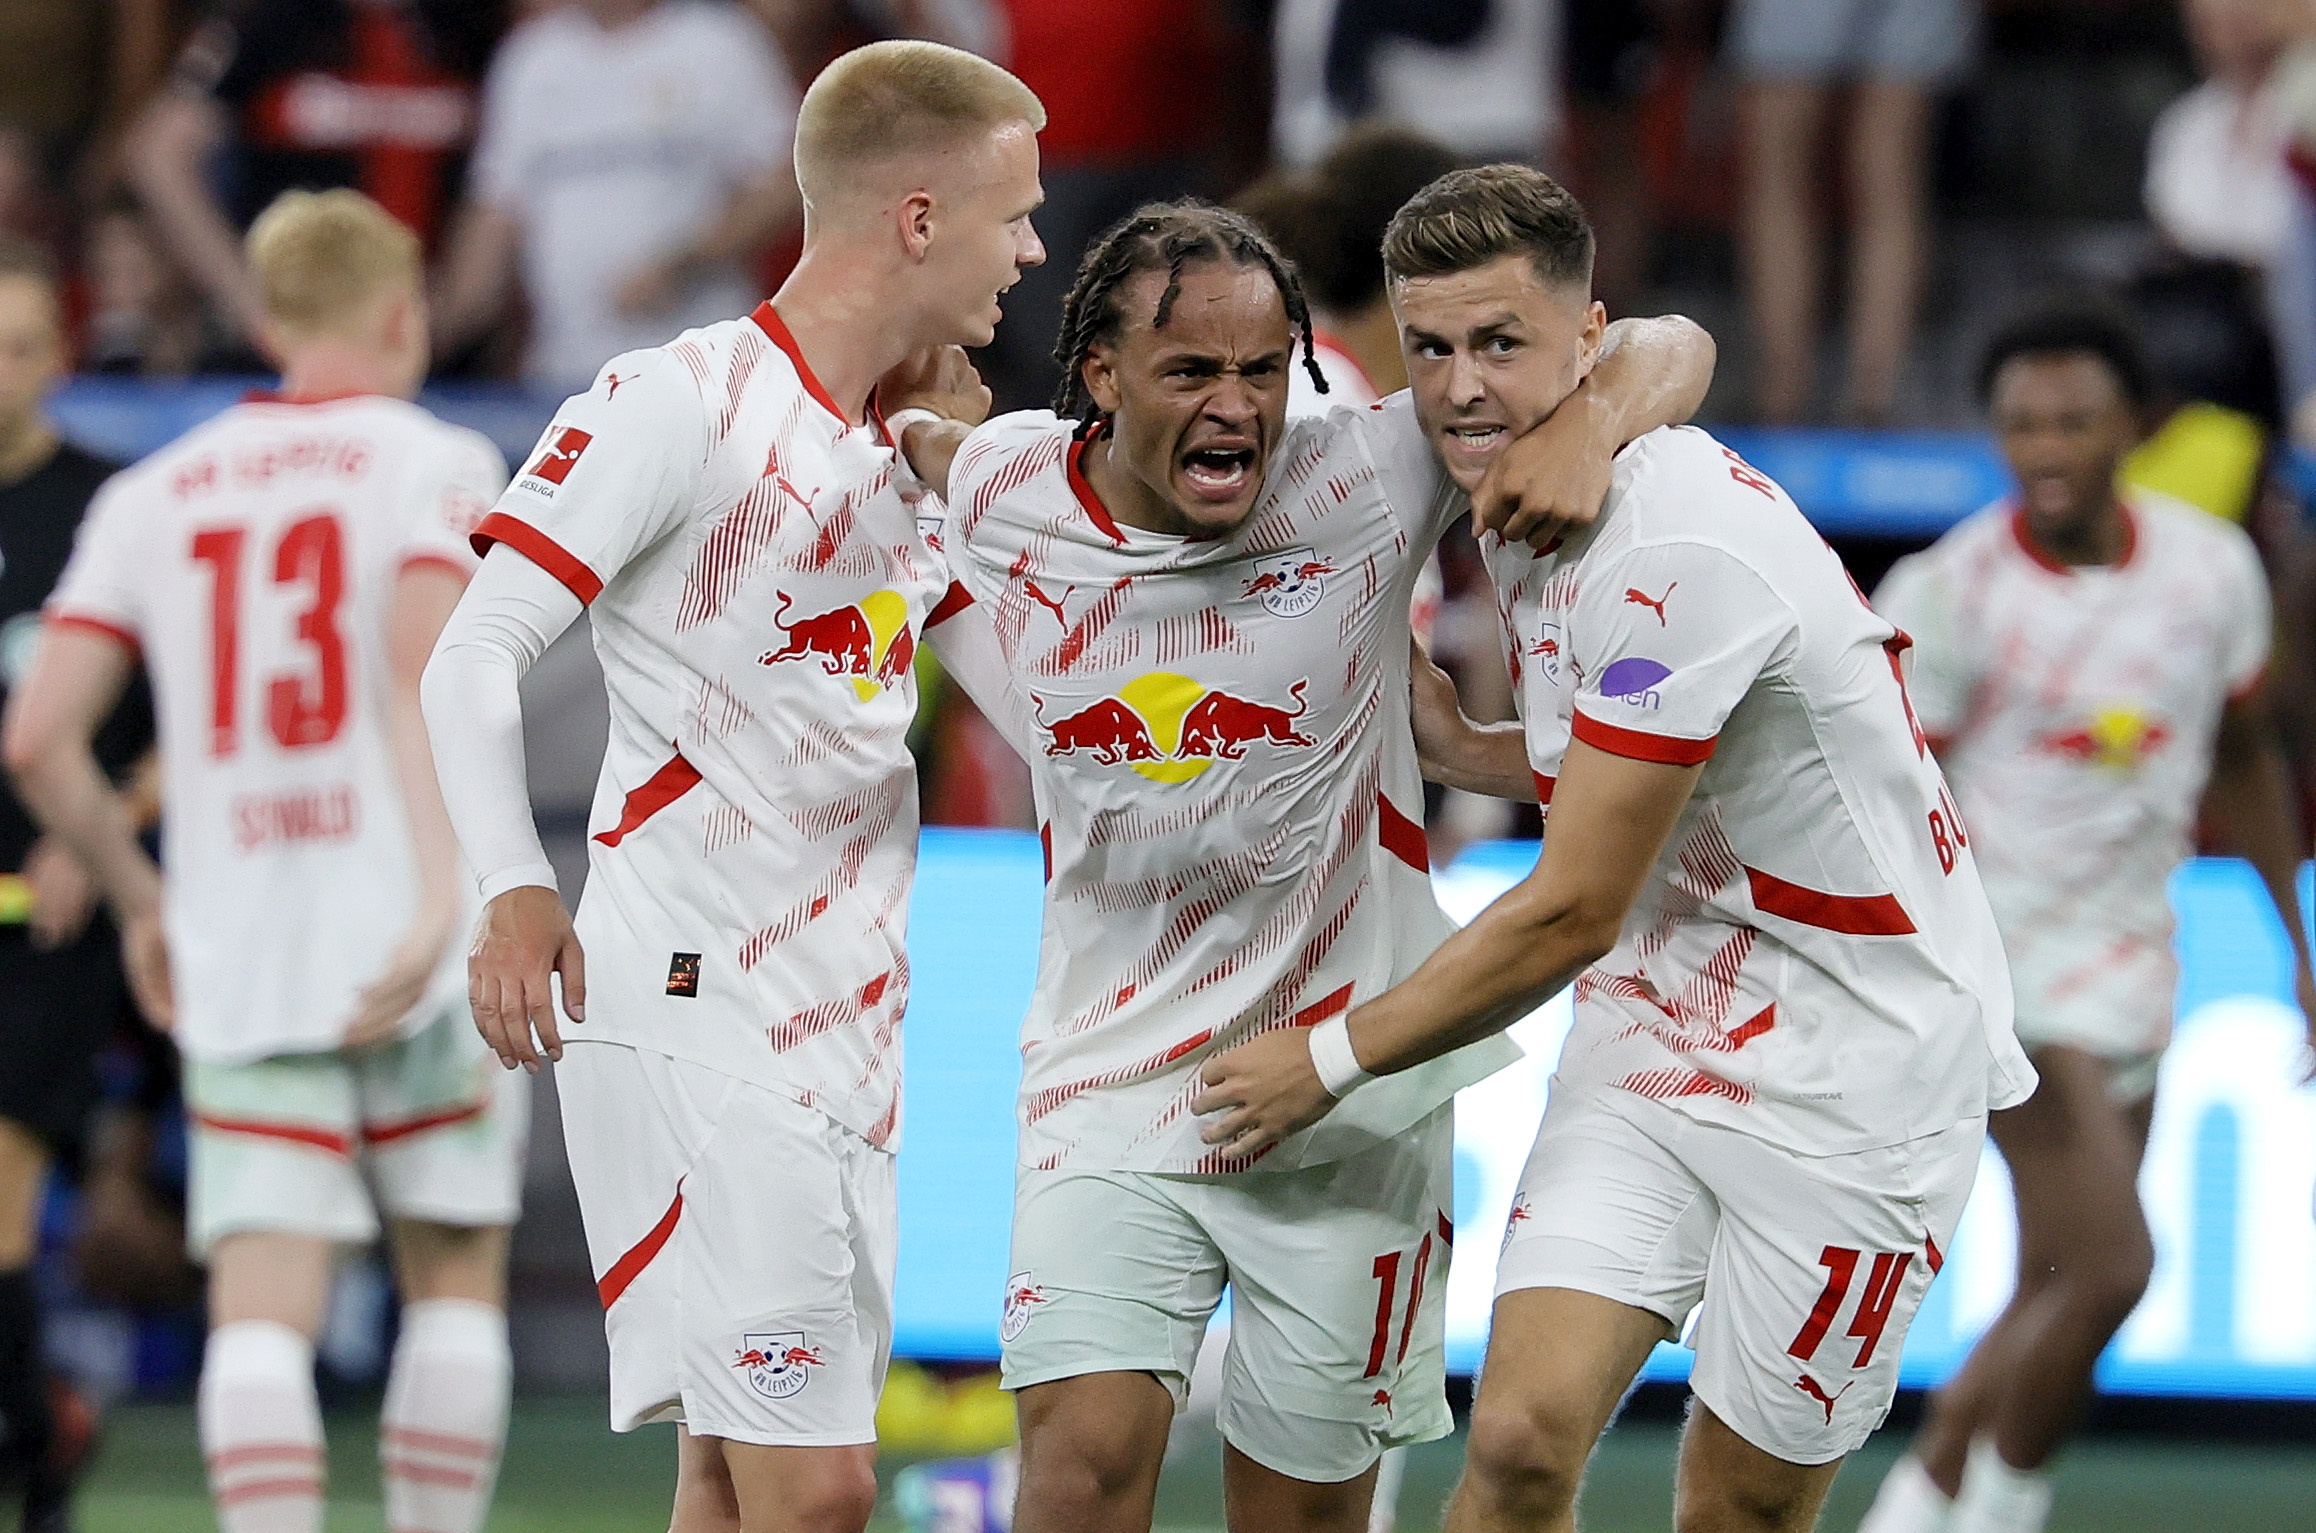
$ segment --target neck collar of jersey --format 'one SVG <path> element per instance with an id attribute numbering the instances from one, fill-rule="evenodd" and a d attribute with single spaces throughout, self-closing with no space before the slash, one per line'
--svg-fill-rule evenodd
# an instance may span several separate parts
<path id="1" fill-rule="evenodd" d="M 244 394 L 242 403 L 292 407 L 318 406 L 355 399 L 388 397 L 371 390 L 352 389 L 314 394 L 292 394 L 269 389 L 253 389 Z"/>
<path id="2" fill-rule="evenodd" d="M 819 380 L 806 360 L 794 335 L 769 300 L 764 300 L 749 317 L 767 337 L 788 356 L 807 394 L 849 429 L 854 425 Z"/>
<path id="3" fill-rule="evenodd" d="M 1097 419 L 1075 436 L 1067 451 L 1067 476 L 1070 487 L 1081 506 L 1095 526 L 1114 542 L 1122 546 L 1128 541 L 1084 474 L 1082 468 L 1082 458 L 1086 447 L 1107 431 L 1107 420 Z"/>
<path id="4" fill-rule="evenodd" d="M 2081 569 L 2092 568 L 2119 571 L 2131 564 L 2139 541 L 2135 516 L 2127 502 L 2118 499 L 2115 506 L 2123 521 L 2124 541 L 2121 555 L 2109 565 L 2072 565 L 2053 558 L 2035 541 L 2025 519 L 2023 507 L 2014 502 L 2009 525 L 2015 541 L 2028 558 L 2047 571 L 2062 575 L 2072 575 Z"/>

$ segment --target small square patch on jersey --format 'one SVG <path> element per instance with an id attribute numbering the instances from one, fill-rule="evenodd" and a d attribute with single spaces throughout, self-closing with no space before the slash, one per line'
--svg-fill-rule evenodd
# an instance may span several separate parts
<path id="1" fill-rule="evenodd" d="M 679 953 L 672 954 L 665 993 L 671 996 L 696 997 L 699 989 L 701 957 L 699 953 Z"/>
<path id="2" fill-rule="evenodd" d="M 535 492 L 552 495 L 552 487 L 561 485 L 591 440 L 591 434 L 574 427 L 565 427 L 543 447 L 538 457 L 524 472 L 524 479 L 540 482 L 530 486 Z"/>

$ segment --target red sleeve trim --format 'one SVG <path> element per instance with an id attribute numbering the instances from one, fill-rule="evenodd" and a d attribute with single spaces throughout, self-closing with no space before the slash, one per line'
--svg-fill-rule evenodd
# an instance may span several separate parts
<path id="1" fill-rule="evenodd" d="M 973 604 L 975 598 L 958 582 L 952 581 L 946 592 L 927 617 L 925 627 L 929 629 L 945 622 Z"/>
<path id="2" fill-rule="evenodd" d="M 1889 894 L 1865 896 L 1837 895 L 1807 888 L 1747 866 L 1746 871 L 1752 899 L 1759 911 L 1801 924 L 1848 935 L 1912 935 L 1917 929 L 1897 900 Z"/>
<path id="3" fill-rule="evenodd" d="M 452 573 L 463 582 L 472 579 L 473 567 L 450 555 L 433 552 L 421 552 L 404 557 L 399 568 L 404 571 L 420 567 L 437 567 Z"/>
<path id="4" fill-rule="evenodd" d="M 208 1131 L 277 1139 L 299 1144 L 341 1157 L 351 1156 L 352 1144 L 347 1136 L 318 1127 L 261 1120 L 221 1117 L 199 1112 L 194 1118 L 195 1125 Z"/>
<path id="5" fill-rule="evenodd" d="M 603 590 L 603 582 L 594 571 L 539 530 L 506 513 L 494 511 L 486 516 L 469 537 L 478 556 L 486 555 L 492 543 L 502 543 L 529 559 L 567 587 L 585 605 L 589 605 Z"/>
<path id="6" fill-rule="evenodd" d="M 608 1311 L 664 1247 L 672 1236 L 679 1222 L 683 1208 L 683 1198 L 679 1181 L 673 1200 L 659 1221 L 640 1241 L 621 1256 L 596 1284 L 602 1308 Z"/>
<path id="7" fill-rule="evenodd" d="M 1926 1234 L 1926 1259 L 1931 1272 L 1934 1276 L 1941 1271 L 1944 1264 L 1944 1258 L 1933 1236 Z"/>
<path id="8" fill-rule="evenodd" d="M 107 620 L 83 614 L 66 612 L 52 612 L 44 616 L 44 626 L 62 629 L 75 629 L 102 635 L 122 645 L 134 653 L 141 653 L 141 642 L 136 634 L 121 626 Z"/>
<path id="9" fill-rule="evenodd" d="M 2267 681 L 2269 667 L 2264 663 L 2250 678 L 2227 693 L 2226 702 L 2230 704 L 2238 704 L 2249 701 L 2259 694 Z"/>
<path id="10" fill-rule="evenodd" d="M 1661 735 L 1605 724 L 1578 710 L 1573 716 L 1572 733 L 1574 738 L 1596 749 L 1625 758 L 1682 766 L 1697 765 L 1709 759 L 1717 745 L 1717 735 L 1700 740 Z"/>
<path id="11" fill-rule="evenodd" d="M 1537 801 L 1540 806 L 1549 807 L 1556 785 L 1556 777 L 1532 771 L 1532 775 L 1537 793 Z"/>
<path id="12" fill-rule="evenodd" d="M 682 796 L 701 781 L 701 773 L 678 752 L 643 783 L 626 794 L 620 822 L 610 830 L 598 834 L 592 839 L 608 847 L 616 847 L 650 818 Z"/>
<path id="13" fill-rule="evenodd" d="M 1422 825 L 1406 816 L 1380 791 L 1377 796 L 1378 812 L 1378 838 L 1382 847 L 1416 870 L 1428 874 L 1430 869 L 1427 839 Z"/>

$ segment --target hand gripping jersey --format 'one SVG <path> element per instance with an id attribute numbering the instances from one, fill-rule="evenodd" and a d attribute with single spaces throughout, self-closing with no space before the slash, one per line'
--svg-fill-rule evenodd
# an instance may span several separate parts
<path id="1" fill-rule="evenodd" d="M 258 400 L 236 406 L 111 480 L 95 501 L 49 608 L 50 623 L 94 627 L 142 649 L 155 696 L 164 779 L 165 914 L 179 1012 L 174 1038 L 191 1058 L 220 1064 L 337 1047 L 362 988 L 379 976 L 417 913 L 417 859 L 387 730 L 387 624 L 395 577 L 410 562 L 439 561 L 466 575 L 475 565 L 465 537 L 505 483 L 504 462 L 487 440 L 395 398 L 353 396 L 308 404 Z M 406 1020 L 414 1029 L 464 1000 L 464 941 L 452 942 L 425 1000 Z"/>
<path id="2" fill-rule="evenodd" d="M 2024 540 L 2015 508 L 2000 503 L 1959 524 L 1930 549 L 1899 562 L 1876 594 L 1878 608 L 1915 638 L 1914 701 L 1924 729 L 1934 739 L 1970 827 L 1982 877 L 2004 935 L 2023 1007 L 2086 1005 L 2143 1019 L 2144 1048 L 2159 1047 L 2168 1032 L 2176 974 L 2166 882 L 2187 855 L 2224 700 L 2257 683 L 2267 656 L 2271 618 L 2266 582 L 2249 539 L 2236 527 L 2161 497 L 2135 491 L 2125 506 L 2132 539 L 2116 565 L 2073 568 L 2049 564 Z"/>
<path id="3" fill-rule="evenodd" d="M 917 706 L 912 663 L 918 634 L 950 584 L 923 540 L 881 424 L 848 425 L 768 303 L 749 317 L 688 332 L 664 347 L 622 355 L 557 413 L 534 456 L 476 535 L 522 552 L 586 602 L 610 702 L 610 734 L 591 819 L 589 881 L 575 922 L 588 956 L 589 1016 L 576 1036 L 628 1043 L 785 1092 L 881 1146 L 895 1143 L 899 1109 L 899 1030 L 908 983 L 903 931 L 918 828 L 914 772 L 904 738 Z"/>
<path id="4" fill-rule="evenodd" d="M 1559 1068 L 1563 1083 L 1622 1088 L 1807 1154 L 1837 1154 L 1905 1141 L 2025 1098 L 2034 1078 L 2012 1034 L 2009 977 L 1966 834 L 1909 708 L 1900 674 L 1904 638 L 1865 604 L 1833 553 L 1778 487 L 1701 430 L 1655 430 L 1622 451 L 1600 522 L 1546 555 L 1488 540 L 1531 762 L 1547 802 L 1570 736 L 1617 756 L 1705 768 L 1613 951 L 1576 981 L 1576 1019 Z"/>
<path id="5" fill-rule="evenodd" d="M 1249 1167 L 1202 1144 L 1190 1105 L 1204 1060 L 1266 1028 L 1320 1023 L 1403 979 L 1451 929 L 1430 894 L 1419 776 L 1408 713 L 1408 600 L 1425 555 L 1460 505 L 1449 497 L 1405 398 L 1292 424 L 1272 455 L 1271 477 L 1253 514 L 1231 537 L 1192 541 L 1117 525 L 1078 471 L 1085 444 L 1049 412 L 1023 412 L 987 422 L 961 447 L 951 474 L 948 556 L 989 615 L 1035 724 L 1029 754 L 1050 869 L 1039 982 L 1023 1034 L 1021 1162 L 1033 1167 L 1217 1173 Z M 1455 1091 L 1517 1055 L 1496 1039 L 1357 1089 L 1320 1125 L 1259 1159 L 1265 1170 L 1337 1160 L 1411 1128 Z"/>

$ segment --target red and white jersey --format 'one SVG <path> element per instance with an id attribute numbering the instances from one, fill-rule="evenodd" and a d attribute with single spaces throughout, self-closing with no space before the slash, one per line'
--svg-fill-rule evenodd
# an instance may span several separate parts
<path id="1" fill-rule="evenodd" d="M 521 551 L 586 602 L 610 703 L 610 733 L 591 818 L 590 873 L 576 923 L 589 958 L 588 1037 L 645 1047 L 786 1093 L 882 1146 L 895 1143 L 899 1109 L 899 1030 L 909 981 L 903 940 L 917 835 L 916 779 L 905 736 L 915 712 L 914 646 L 951 583 L 918 531 L 916 494 L 896 480 L 896 460 L 879 421 L 852 427 L 808 368 L 781 318 L 765 303 L 750 317 L 691 330 L 664 346 L 614 358 L 590 390 L 567 401 L 477 537 Z"/>
<path id="2" fill-rule="evenodd" d="M 1973 835 L 1981 873 L 2022 984 L 2054 1000 L 2086 985 L 2120 983 L 2168 999 L 2176 981 L 2167 880 L 2187 855 L 2224 702 L 2257 684 L 2267 659 L 2272 624 L 2267 584 L 2251 541 L 2238 527 L 2166 498 L 2133 490 L 2125 504 L 2131 540 L 2116 565 L 2067 567 L 2047 562 L 2024 538 L 2016 510 L 2006 502 L 1985 509 L 1893 568 L 1875 595 L 1878 608 L 1915 640 L 1912 693 L 1923 728 L 1934 740 Z"/>
<path id="3" fill-rule="evenodd" d="M 1597 525 L 1545 555 L 1486 539 L 1532 764 L 1547 802 L 1570 736 L 1617 756 L 1705 768 L 1613 951 L 1576 981 L 1576 1019 L 1559 1068 L 1565 1083 L 1626 1089 L 1807 1154 L 1834 1154 L 1903 1141 L 2025 1098 L 2034 1077 L 2013 1035 L 2009 975 L 1965 831 L 1909 708 L 1899 670 L 1903 639 L 1866 605 L 1834 554 L 1779 488 L 1699 429 L 1652 431 L 1617 455 L 1612 491 Z"/>
<path id="4" fill-rule="evenodd" d="M 978 428 L 958 452 L 950 479 L 949 558 L 989 616 L 1035 725 L 1029 755 L 1049 870 L 1039 982 L 1023 1032 L 1021 1162 L 1029 1166 L 1218 1173 L 1256 1165 L 1203 1145 L 1190 1105 L 1204 1060 L 1262 1030 L 1330 1019 L 1406 977 L 1451 929 L 1430 894 L 1421 784 L 1408 714 L 1408 600 L 1425 554 L 1458 512 L 1403 395 L 1378 407 L 1294 422 L 1272 454 L 1271 478 L 1250 518 L 1230 537 L 1193 541 L 1116 524 L 1082 476 L 1073 425 L 1043 411 L 1005 415 Z M 1264 1170 L 1336 1160 L 1408 1129 L 1460 1088 L 1517 1055 L 1499 1039 L 1359 1088 L 1325 1121 L 1258 1160 Z"/>
<path id="5" fill-rule="evenodd" d="M 388 733 L 390 604 L 397 574 L 412 562 L 442 562 L 466 576 L 476 564 L 465 538 L 507 480 L 502 457 L 486 439 L 397 399 L 361 394 L 305 404 L 259 399 L 235 406 L 112 479 L 94 501 L 48 611 L 51 624 L 94 627 L 142 649 L 155 700 L 164 777 L 164 919 L 174 968 L 178 1044 L 191 1058 L 229 1063 L 337 1047 L 363 988 L 379 976 L 418 912 L 417 856 Z M 464 999 L 464 941 L 452 942 L 412 1028 Z"/>

